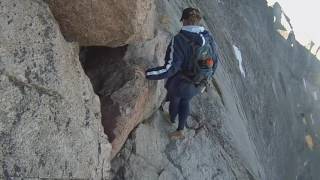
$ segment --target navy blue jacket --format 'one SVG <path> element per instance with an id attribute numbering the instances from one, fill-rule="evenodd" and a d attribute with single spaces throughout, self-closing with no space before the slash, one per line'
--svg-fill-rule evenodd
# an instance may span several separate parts
<path id="1" fill-rule="evenodd" d="M 165 64 L 162 66 L 151 68 L 146 71 L 146 78 L 152 80 L 168 79 L 165 86 L 168 91 L 169 95 L 171 95 L 186 98 L 190 98 L 197 94 L 200 90 L 193 84 L 182 78 L 182 75 L 178 72 L 183 71 L 188 71 L 192 70 L 192 64 L 188 61 L 193 54 L 193 50 L 191 44 L 184 39 L 181 35 L 177 34 L 171 41 L 166 51 Z M 216 61 L 214 65 L 214 72 L 217 67 L 219 59 L 217 52 L 217 46 L 214 39 L 211 34 L 202 27 L 198 26 L 184 26 L 180 32 L 195 43 L 201 46 L 204 45 L 205 41 L 209 41 L 213 49 L 214 55 L 213 59 Z"/>

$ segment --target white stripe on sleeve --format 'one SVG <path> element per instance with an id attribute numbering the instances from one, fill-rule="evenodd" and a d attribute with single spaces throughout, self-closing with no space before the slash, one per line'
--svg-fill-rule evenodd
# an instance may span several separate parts
<path id="1" fill-rule="evenodd" d="M 170 58 L 168 62 L 168 63 L 164 69 L 159 69 L 161 70 L 147 72 L 147 74 L 148 76 L 153 75 L 158 75 L 164 73 L 168 71 L 172 65 L 173 57 L 174 47 L 173 49 L 174 45 L 174 39 L 173 37 L 171 44 Z"/>
<path id="2" fill-rule="evenodd" d="M 200 35 L 202 39 L 202 46 L 204 46 L 206 41 L 205 40 L 204 36 L 201 34 Z"/>

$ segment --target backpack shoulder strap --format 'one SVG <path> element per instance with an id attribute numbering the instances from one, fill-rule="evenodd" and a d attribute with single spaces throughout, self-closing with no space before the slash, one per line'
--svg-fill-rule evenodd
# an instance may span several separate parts
<path id="1" fill-rule="evenodd" d="M 194 42 L 183 34 L 184 33 L 179 32 L 178 35 L 182 37 L 183 39 L 189 43 L 190 43 Z"/>
<path id="2" fill-rule="evenodd" d="M 193 56 L 195 53 L 195 49 L 196 51 L 197 45 L 193 42 L 195 41 L 193 41 L 182 33 L 180 32 L 179 31 L 178 36 L 182 37 L 185 41 L 191 45 L 193 50 Z"/>
<path id="3" fill-rule="evenodd" d="M 179 36 L 183 38 L 181 39 L 183 39 L 188 43 L 190 43 L 192 47 L 196 47 L 196 44 L 189 38 L 185 35 L 183 33 L 179 32 L 178 35 Z"/>

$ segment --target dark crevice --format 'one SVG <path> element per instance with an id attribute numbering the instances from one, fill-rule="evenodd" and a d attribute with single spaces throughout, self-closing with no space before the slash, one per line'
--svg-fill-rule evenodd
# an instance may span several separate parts
<path id="1" fill-rule="evenodd" d="M 127 82 L 132 78 L 130 67 L 127 62 L 123 59 L 125 54 L 127 50 L 127 45 L 121 47 L 113 48 L 97 46 L 83 47 L 80 48 L 80 53 L 79 57 L 83 68 L 85 72 L 89 78 L 93 86 L 94 92 L 99 96 L 101 104 L 102 124 L 104 128 L 104 132 L 108 135 L 110 143 L 114 140 L 115 136 L 113 132 L 116 125 L 117 118 L 120 114 L 119 104 L 113 101 L 112 96 L 113 93 L 118 90 Z"/>
<path id="2" fill-rule="evenodd" d="M 104 128 L 104 132 L 108 135 L 109 141 L 111 142 L 114 140 L 115 136 L 114 132 L 113 134 L 113 129 L 115 129 L 115 126 L 117 121 L 116 117 L 120 115 L 119 104 L 113 102 L 110 96 L 106 96 L 102 97 L 100 95 L 101 106 L 102 124 Z"/>
<path id="3" fill-rule="evenodd" d="M 287 92 L 285 82 L 283 76 L 281 72 L 278 72 L 278 75 L 281 87 L 285 95 L 287 94 Z"/>
<path id="4" fill-rule="evenodd" d="M 123 166 L 121 167 L 120 167 L 114 175 L 115 176 L 111 179 L 114 180 L 120 180 L 125 179 L 125 167 Z"/>
<path id="5" fill-rule="evenodd" d="M 214 78 L 212 81 L 213 85 L 215 88 L 220 98 L 223 105 L 225 105 L 225 103 L 223 97 L 222 92 L 216 80 Z"/>
<path id="6" fill-rule="evenodd" d="M 255 180 L 254 176 L 252 175 L 248 169 L 246 169 L 248 177 L 249 177 L 249 180 Z"/>

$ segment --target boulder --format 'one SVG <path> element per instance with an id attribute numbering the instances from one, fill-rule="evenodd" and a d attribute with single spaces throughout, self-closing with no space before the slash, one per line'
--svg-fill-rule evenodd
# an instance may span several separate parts
<path id="1" fill-rule="evenodd" d="M 122 147 L 131 131 L 140 123 L 147 118 L 158 108 L 161 101 L 165 95 L 165 91 L 163 88 L 163 81 L 147 81 L 144 76 L 144 70 L 149 66 L 156 66 L 164 63 L 164 52 L 169 41 L 168 34 L 163 32 L 158 32 L 155 38 L 152 40 L 139 43 L 135 43 L 125 46 L 116 48 L 98 47 L 86 47 L 81 49 L 81 62 L 94 87 L 95 91 L 99 96 L 101 100 L 102 123 L 104 127 L 105 132 L 108 136 L 112 145 L 112 157 L 114 157 Z"/>
<path id="2" fill-rule="evenodd" d="M 70 40 L 79 42 L 83 46 L 90 46 L 94 45 L 115 47 L 134 42 L 140 42 L 153 37 L 154 27 L 153 29 L 154 17 L 154 2 L 149 0 L 140 0 L 136 1 L 128 0 L 80 0 L 75 1 L 63 0 L 47 0 L 48 3 L 55 17 L 59 23 L 62 32 L 67 39 Z"/>
<path id="3" fill-rule="evenodd" d="M 101 125 L 101 118 L 99 98 L 95 95 L 92 87 L 80 64 L 78 55 L 79 49 L 77 44 L 67 43 L 61 34 L 58 26 L 47 5 L 43 1 L 35 0 L 1 0 L 0 5 L 0 88 L 0 162 L 2 167 L 0 171 L 0 177 L 5 179 L 20 178 L 59 178 L 97 179 L 108 178 L 109 162 L 111 147 Z"/>

